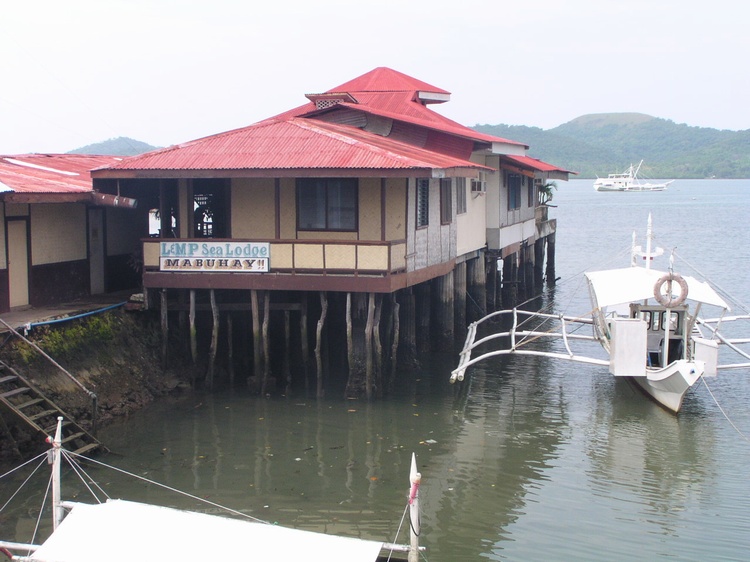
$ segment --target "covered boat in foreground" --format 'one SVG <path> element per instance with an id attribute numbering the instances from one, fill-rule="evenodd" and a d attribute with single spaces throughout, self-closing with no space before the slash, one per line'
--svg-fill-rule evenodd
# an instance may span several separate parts
<path id="1" fill-rule="evenodd" d="M 703 377 L 714 377 L 721 369 L 750 369 L 750 355 L 742 346 L 750 342 L 750 314 L 730 315 L 730 305 L 709 282 L 675 272 L 672 254 L 668 270 L 651 269 L 652 260 L 664 253 L 660 248 L 651 249 L 652 229 L 649 215 L 646 251 L 633 242 L 630 267 L 611 269 L 586 273 L 592 311 L 580 316 L 568 316 L 514 309 L 494 312 L 470 325 L 457 368 L 452 371 L 451 382 L 462 381 L 469 367 L 489 357 L 501 355 L 535 355 L 599 365 L 617 377 L 628 377 L 664 408 L 679 413 L 685 394 Z M 498 321 L 504 328 L 480 337 L 480 328 L 493 325 L 491 320 Z M 608 357 L 595 357 L 587 343 L 598 343 Z M 541 346 L 540 341 L 554 340 L 562 344 Z M 702 315 L 707 311 L 716 311 L 715 317 L 707 318 Z M 733 337 L 726 336 L 724 331 L 728 326 Z"/>
<path id="2" fill-rule="evenodd" d="M 52 468 L 51 486 L 52 532 L 42 544 L 0 541 L 0 560 L 35 562 L 112 562 L 138 560 L 151 561 L 160 560 L 289 560 L 331 562 L 403 560 L 416 561 L 422 548 L 417 544 L 420 530 L 418 489 L 421 477 L 416 468 L 416 457 L 412 454 L 408 503 L 404 512 L 409 511 L 410 545 L 401 545 L 290 528 L 266 522 L 249 515 L 130 473 L 63 449 L 61 435 L 62 418 L 58 418 L 56 437 L 47 439 L 52 446 L 46 455 Z M 207 504 L 210 509 L 227 512 L 230 517 L 117 499 L 109 499 L 101 486 L 90 479 L 81 461 L 102 466 Z M 99 503 L 93 504 L 61 500 L 60 473 L 64 458 Z M 39 461 L 38 469 L 44 461 L 44 453 L 31 461 Z M 17 492 L 0 509 L 6 508 Z"/>

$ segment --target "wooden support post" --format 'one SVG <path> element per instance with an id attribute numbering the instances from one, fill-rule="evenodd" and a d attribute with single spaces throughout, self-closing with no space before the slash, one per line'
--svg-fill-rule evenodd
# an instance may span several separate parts
<path id="1" fill-rule="evenodd" d="M 253 341 L 253 356 L 254 362 L 253 377 L 262 377 L 262 359 L 261 336 L 260 315 L 259 311 L 258 294 L 257 290 L 251 290 L 252 323 Z"/>
<path id="2" fill-rule="evenodd" d="M 431 314 L 430 297 L 431 287 L 429 282 L 424 282 L 414 287 L 415 299 L 415 303 L 416 349 L 417 353 L 428 353 L 430 350 L 430 326 Z"/>
<path id="3" fill-rule="evenodd" d="M 301 348 L 305 387 L 306 393 L 309 389 L 309 354 L 308 331 L 308 299 L 309 295 L 306 291 L 302 297 L 301 308 L 300 328 Z"/>
<path id="4" fill-rule="evenodd" d="M 347 292 L 346 299 L 346 312 L 345 310 L 346 318 L 345 317 L 346 326 L 347 362 L 348 368 L 348 380 L 351 381 L 355 373 L 355 361 L 354 354 L 353 333 L 352 316 L 351 312 L 352 298 L 351 292 Z"/>
<path id="5" fill-rule="evenodd" d="M 219 330 L 219 320 L 220 322 L 219 310 L 216 302 L 214 289 L 210 289 L 210 301 L 212 313 L 212 333 L 209 354 L 208 368 L 207 370 L 205 382 L 206 388 L 210 390 L 213 388 L 215 364 L 216 354 L 217 354 Z"/>
<path id="6" fill-rule="evenodd" d="M 372 336 L 374 348 L 374 372 L 373 383 L 375 387 L 377 397 L 381 397 L 384 395 L 383 380 L 383 348 L 380 335 L 380 326 L 383 303 L 383 299 L 381 295 L 375 295 L 375 305 L 374 320 L 372 330 Z"/>
<path id="7" fill-rule="evenodd" d="M 396 297 L 396 293 L 391 293 L 392 311 L 392 321 L 393 327 L 391 353 L 391 366 L 389 376 L 389 391 L 392 391 L 394 386 L 397 367 L 398 350 L 400 335 L 400 305 Z"/>
<path id="8" fill-rule="evenodd" d="M 503 306 L 506 307 L 511 308 L 517 304 L 516 297 L 516 280 L 515 276 L 516 268 L 516 254 L 512 254 L 503 259 L 502 293 Z"/>
<path id="9" fill-rule="evenodd" d="M 534 293 L 534 250 L 533 245 L 524 244 L 522 247 L 522 264 L 523 268 L 522 272 L 523 276 L 523 297 L 524 301 L 530 298 Z"/>
<path id="10" fill-rule="evenodd" d="M 228 311 L 227 316 L 227 352 L 228 370 L 230 387 L 234 386 L 235 375 L 233 353 L 233 320 L 232 313 Z"/>
<path id="11" fill-rule="evenodd" d="M 265 396 L 267 392 L 268 381 L 270 372 L 269 323 L 270 315 L 270 291 L 263 291 L 264 300 L 262 330 L 263 358 L 263 371 L 262 394 Z"/>
<path id="12" fill-rule="evenodd" d="M 454 331 L 463 340 L 465 336 L 467 328 L 467 262 L 456 263 L 453 273 L 454 299 Z M 473 308 L 473 303 L 469 301 L 468 306 Z"/>
<path id="13" fill-rule="evenodd" d="M 432 334 L 431 349 L 451 349 L 454 342 L 454 308 L 453 298 L 454 294 L 453 279 L 453 274 L 451 272 L 432 280 L 432 304 L 433 306 L 431 320 L 433 329 L 431 330 Z"/>
<path id="14" fill-rule="evenodd" d="M 162 366 L 164 370 L 168 368 L 168 343 L 169 338 L 168 329 L 168 314 L 167 293 L 167 289 L 161 289 L 160 300 L 161 325 L 162 341 Z"/>
<path id="15" fill-rule="evenodd" d="M 548 286 L 554 286 L 556 282 L 555 261 L 555 243 L 556 233 L 553 232 L 547 236 L 547 252 L 546 275 L 546 281 Z"/>
<path id="16" fill-rule="evenodd" d="M 191 288 L 189 298 L 189 332 L 191 356 L 193 365 L 196 365 L 197 361 L 197 343 L 196 318 L 196 291 Z"/>
<path id="17" fill-rule="evenodd" d="M 466 264 L 467 289 L 470 300 L 468 307 L 467 318 L 470 323 L 486 315 L 487 311 L 486 269 L 485 264 L 484 254 L 480 253 L 479 257 L 469 260 Z"/>
<path id="18" fill-rule="evenodd" d="M 284 326 L 285 352 L 282 361 L 282 373 L 286 382 L 286 389 L 285 393 L 287 394 L 291 391 L 292 379 L 290 363 L 291 349 L 291 344 L 290 311 L 286 310 L 284 312 Z"/>
<path id="19" fill-rule="evenodd" d="M 498 310 L 499 308 L 497 301 L 497 290 L 498 274 L 497 267 L 498 263 L 495 257 L 488 257 L 489 260 L 486 266 L 486 273 L 487 285 L 486 289 L 487 303 L 487 312 Z M 469 318 L 473 318 L 470 314 Z"/>
<path id="20" fill-rule="evenodd" d="M 318 398 L 322 398 L 324 394 L 323 389 L 322 354 L 321 355 L 322 343 L 322 332 L 327 314 L 328 302 L 326 293 L 321 291 L 320 294 L 321 310 L 321 314 L 317 324 L 316 335 L 316 344 L 315 351 L 317 371 L 317 386 L 316 395 Z"/>
<path id="21" fill-rule="evenodd" d="M 534 282 L 535 294 L 542 285 L 544 280 L 544 260 L 545 238 L 539 238 L 534 243 Z"/>
<path id="22" fill-rule="evenodd" d="M 368 300 L 367 319 L 365 329 L 365 350 L 366 372 L 365 385 L 366 397 L 369 401 L 372 397 L 373 385 L 373 328 L 374 322 L 375 300 L 374 293 L 370 292 L 368 295 Z"/>
<path id="23" fill-rule="evenodd" d="M 400 320 L 400 326 L 401 340 L 404 349 L 402 355 L 407 363 L 413 365 L 417 364 L 416 321 L 416 297 L 412 288 L 407 288 L 402 291 L 399 297 L 401 301 Z"/>

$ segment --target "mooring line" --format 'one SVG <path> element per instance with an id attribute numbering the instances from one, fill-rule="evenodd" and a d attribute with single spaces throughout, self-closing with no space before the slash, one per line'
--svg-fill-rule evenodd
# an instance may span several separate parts
<path id="1" fill-rule="evenodd" d="M 715 396 L 712 392 L 705 379 L 706 378 L 702 376 L 701 378 L 707 390 L 722 414 L 729 423 L 742 438 L 746 441 L 750 441 L 750 440 L 732 421 L 721 406 Z"/>

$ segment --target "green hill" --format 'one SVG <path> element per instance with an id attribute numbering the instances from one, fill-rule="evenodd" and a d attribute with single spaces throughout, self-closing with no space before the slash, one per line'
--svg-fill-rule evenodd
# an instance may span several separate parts
<path id="1" fill-rule="evenodd" d="M 733 131 L 689 126 L 639 113 L 610 113 L 585 115 L 549 130 L 532 127 L 502 125 L 475 125 L 474 130 L 526 143 L 530 146 L 530 155 L 562 167 L 579 172 L 581 178 L 591 178 L 623 170 L 630 164 L 644 160 L 642 175 L 651 178 L 699 178 L 708 177 L 731 178 L 750 178 L 750 130 Z"/>
<path id="2" fill-rule="evenodd" d="M 140 141 L 125 137 L 120 137 L 89 145 L 67 152 L 70 154 L 91 154 L 102 155 L 125 156 L 131 156 L 141 154 L 159 148 Z"/>

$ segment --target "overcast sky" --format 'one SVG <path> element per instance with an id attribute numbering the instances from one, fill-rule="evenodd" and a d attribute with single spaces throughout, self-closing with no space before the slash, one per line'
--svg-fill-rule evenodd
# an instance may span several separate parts
<path id="1" fill-rule="evenodd" d="M 740 0 L 466 0 L 417 2 L 412 0 L 276 0 L 38 0 L 7 2 L 0 14 L 0 154 L 62 152 L 123 135 L 161 147 L 240 127 L 305 103 L 304 94 L 325 91 L 380 66 L 387 66 L 451 92 L 451 101 L 435 109 L 464 125 L 503 123 L 551 128 L 588 113 L 638 112 L 694 126 L 736 130 L 750 129 L 750 59 L 749 4 Z"/>

